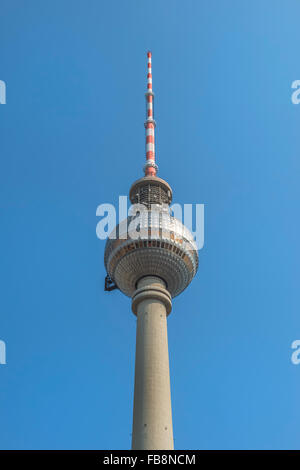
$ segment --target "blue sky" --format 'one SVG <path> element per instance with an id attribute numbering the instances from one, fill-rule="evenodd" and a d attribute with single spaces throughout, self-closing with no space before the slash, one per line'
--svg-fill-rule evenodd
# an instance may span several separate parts
<path id="1" fill-rule="evenodd" d="M 152 49 L 159 175 L 172 185 L 175 203 L 205 203 L 205 246 L 200 252 L 199 272 L 191 285 L 174 303 L 168 324 L 175 447 L 179 449 L 275 449 L 300 448 L 299 408 L 300 366 L 291 364 L 291 342 L 300 338 L 299 249 L 299 147 L 300 107 L 291 103 L 291 82 L 300 78 L 299 29 L 300 4 L 297 0 L 197 1 L 54 1 L 50 2 L 3 0 L 1 6 L 0 33 L 0 79 L 7 83 L 7 104 L 0 106 L 1 148 L 0 197 L 1 225 L 0 242 L 0 339 L 7 343 L 7 365 L 0 365 L 0 446 L 4 449 L 128 449 L 131 441 L 136 320 L 130 309 L 130 300 L 119 292 L 104 293 L 103 242 L 96 238 L 96 207 L 103 202 L 117 203 L 119 195 L 126 195 L 132 182 L 141 176 L 144 162 L 144 133 L 146 73 L 146 50 Z"/>

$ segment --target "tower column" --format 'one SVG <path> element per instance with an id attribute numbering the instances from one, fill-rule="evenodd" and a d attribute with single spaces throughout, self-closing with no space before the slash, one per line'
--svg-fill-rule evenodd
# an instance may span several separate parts
<path id="1" fill-rule="evenodd" d="M 167 333 L 167 316 L 171 310 L 171 297 L 163 280 L 154 276 L 143 277 L 138 283 L 137 288 L 132 298 L 132 310 L 137 316 L 136 355 L 135 370 L 134 406 L 133 417 L 132 449 L 144 449 L 148 450 L 173 449 L 173 437 L 171 403 L 168 344 Z"/>

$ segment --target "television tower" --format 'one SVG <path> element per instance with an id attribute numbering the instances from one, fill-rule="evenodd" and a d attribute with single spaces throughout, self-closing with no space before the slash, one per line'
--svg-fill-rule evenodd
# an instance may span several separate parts
<path id="1" fill-rule="evenodd" d="M 180 221 L 171 215 L 169 206 L 172 200 L 172 190 L 168 183 L 156 175 L 158 168 L 155 161 L 155 124 L 153 111 L 154 95 L 152 88 L 152 54 L 147 52 L 148 62 L 146 104 L 146 163 L 144 167 L 145 176 L 134 182 L 130 189 L 129 195 L 134 211 L 127 219 L 119 224 L 107 240 L 104 259 L 107 275 L 105 281 L 105 291 L 117 288 L 126 295 L 132 298 L 132 311 L 137 317 L 136 352 L 132 444 L 132 449 L 141 449 L 154 450 L 174 448 L 173 439 L 168 347 L 167 330 L 167 317 L 171 311 L 173 298 L 182 292 L 192 280 L 198 269 L 198 252 L 192 234 Z"/>

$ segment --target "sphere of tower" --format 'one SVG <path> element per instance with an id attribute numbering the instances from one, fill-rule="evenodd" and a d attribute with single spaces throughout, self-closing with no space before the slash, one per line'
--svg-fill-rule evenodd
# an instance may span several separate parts
<path id="1" fill-rule="evenodd" d="M 170 214 L 168 206 L 158 204 L 150 209 L 146 207 L 139 215 L 139 221 L 138 228 L 136 216 L 130 216 L 118 225 L 111 236 L 107 239 L 104 258 L 106 270 L 110 277 L 124 294 L 131 297 L 135 292 L 138 281 L 145 276 L 157 276 L 163 279 L 172 297 L 177 296 L 187 287 L 197 272 L 198 264 L 198 251 L 191 232 L 177 219 Z M 135 228 L 132 230 L 132 223 Z"/>

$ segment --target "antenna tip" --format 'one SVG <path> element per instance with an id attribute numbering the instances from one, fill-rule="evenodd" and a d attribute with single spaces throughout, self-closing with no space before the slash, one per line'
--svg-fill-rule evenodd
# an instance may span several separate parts
<path id="1" fill-rule="evenodd" d="M 152 54 L 151 51 L 148 51 L 147 54 L 148 58 L 151 58 Z"/>

